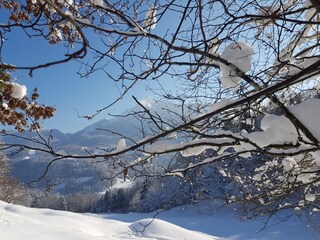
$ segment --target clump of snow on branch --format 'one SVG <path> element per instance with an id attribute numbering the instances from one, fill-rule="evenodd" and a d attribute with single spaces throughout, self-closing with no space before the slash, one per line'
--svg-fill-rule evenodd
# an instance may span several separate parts
<path id="1" fill-rule="evenodd" d="M 104 6 L 104 1 L 102 0 L 94 0 L 92 1 L 94 5 L 102 7 Z"/>
<path id="2" fill-rule="evenodd" d="M 231 91 L 235 91 L 239 88 L 241 80 L 241 74 L 246 72 L 251 69 L 252 61 L 252 56 L 254 52 L 253 48 L 244 42 L 233 42 L 227 46 L 221 54 L 221 58 L 227 61 L 230 65 L 220 64 L 220 71 L 221 69 L 220 78 L 221 84 L 225 87 L 230 89 Z M 237 73 L 236 69 L 232 66 L 234 66 L 242 72 Z"/>
<path id="3" fill-rule="evenodd" d="M 73 4 L 73 0 L 58 0 L 58 3 L 64 6 L 64 7 L 68 7 L 72 5 Z"/>
<path id="4" fill-rule="evenodd" d="M 151 99 L 143 99 L 138 102 L 143 106 L 148 109 L 152 107 L 154 105 L 155 101 Z"/>
<path id="5" fill-rule="evenodd" d="M 297 133 L 296 129 L 289 119 L 284 116 L 279 116 L 271 114 L 264 117 L 261 122 L 261 128 L 264 132 L 255 132 L 247 134 L 242 135 L 246 137 L 261 147 L 265 147 L 271 144 L 276 144 L 291 143 L 295 144 L 297 141 Z"/>
<path id="6" fill-rule="evenodd" d="M 293 113 L 306 128 L 310 131 L 311 131 L 314 136 L 319 140 L 320 140 L 320 130 L 319 126 L 320 120 L 320 99 L 311 99 L 290 108 L 291 113 Z"/>
<path id="7" fill-rule="evenodd" d="M 148 153 L 152 153 L 152 154 L 165 152 L 167 151 L 171 151 L 176 148 L 175 147 L 175 146 L 166 141 L 158 141 L 154 143 L 147 147 L 146 146 L 145 152 Z"/>
<path id="8" fill-rule="evenodd" d="M 145 26 L 146 27 L 152 29 L 154 29 L 156 26 L 157 20 L 156 16 L 157 10 L 156 11 L 155 6 L 153 3 L 149 8 L 146 14 L 145 23 L 144 22 Z"/>
<path id="9" fill-rule="evenodd" d="M 184 157 L 196 156 L 202 153 L 207 149 L 210 147 L 208 146 L 203 145 L 205 146 L 192 147 L 188 148 L 185 150 L 181 151 L 181 155 Z"/>
<path id="10" fill-rule="evenodd" d="M 308 21 L 309 20 L 316 14 L 317 10 L 316 8 L 311 8 L 313 5 L 310 0 L 306 0 L 308 1 L 305 1 L 304 6 L 307 8 L 309 8 L 311 9 L 307 10 L 305 14 L 305 19 Z"/>
<path id="11" fill-rule="evenodd" d="M 60 30 L 56 28 L 52 30 L 49 36 L 50 40 L 55 42 L 57 41 L 61 41 L 62 39 L 62 34 Z"/>
<path id="12" fill-rule="evenodd" d="M 8 104 L 6 103 L 2 103 L 2 107 L 5 109 L 8 109 Z"/>
<path id="13" fill-rule="evenodd" d="M 200 139 L 196 139 L 191 141 L 179 143 L 171 143 L 167 141 L 159 141 L 152 144 L 145 149 L 146 152 L 154 154 L 161 153 L 169 151 L 178 151 L 179 149 L 183 149 L 181 152 L 182 156 L 186 157 L 199 155 L 203 152 L 208 149 L 212 149 L 216 151 L 218 150 L 220 145 L 223 144 L 228 144 L 232 145 L 236 141 L 234 139 L 226 137 L 222 137 L 216 134 L 217 138 L 209 139 L 204 138 Z"/>
<path id="14" fill-rule="evenodd" d="M 11 83 L 12 85 L 12 91 L 11 95 L 12 97 L 18 99 L 22 99 L 25 95 L 26 97 L 27 91 L 27 89 L 25 85 L 21 85 L 16 83 Z"/>
<path id="15" fill-rule="evenodd" d="M 284 116 L 279 116 L 271 114 L 264 117 L 261 122 L 261 126 L 260 126 L 263 131 L 259 132 L 255 132 L 249 133 L 244 132 L 242 135 L 258 145 L 258 146 L 263 148 L 273 144 L 295 144 L 299 141 L 300 137 L 305 138 L 305 135 L 299 136 L 298 132 L 295 126 Z M 312 99 L 291 107 L 289 107 L 290 112 L 295 115 L 296 118 L 309 129 L 316 138 L 320 139 L 320 131 L 318 125 L 320 121 L 320 99 Z M 244 143 L 237 146 L 237 150 L 241 149 L 246 149 L 247 144 Z M 296 149 L 297 151 L 300 149 Z"/>
<path id="16" fill-rule="evenodd" d="M 208 112 L 213 112 L 218 110 L 222 108 L 227 106 L 227 105 L 232 103 L 233 101 L 229 99 L 221 98 L 223 99 L 219 99 L 221 100 L 217 102 L 208 107 Z"/>
<path id="17" fill-rule="evenodd" d="M 121 151 L 125 149 L 126 147 L 126 143 L 125 139 L 120 139 L 118 142 L 117 146 L 116 151 Z"/>
<path id="18" fill-rule="evenodd" d="M 287 66 L 279 70 L 281 71 L 275 69 L 267 73 L 268 80 L 269 79 L 275 76 L 280 79 L 284 79 L 292 76 L 304 69 L 319 61 L 319 57 L 314 55 L 308 45 L 313 42 L 315 43 L 318 41 L 319 31 L 315 24 L 307 24 L 304 28 L 299 37 L 293 38 L 290 42 L 289 40 L 280 52 L 278 57 L 275 61 L 274 65 L 276 66 L 280 65 L 284 62 L 288 62 Z M 315 22 L 317 21 L 316 17 L 318 16 L 316 8 L 312 7 L 314 5 L 308 0 L 304 2 L 304 7 L 308 8 L 310 9 L 305 10 L 304 17 L 305 21 Z M 290 3 L 289 6 L 290 6 L 295 3 Z M 314 80 L 315 76 L 312 76 Z"/>
<path id="19" fill-rule="evenodd" d="M 81 23 L 86 25 L 90 25 L 91 23 L 89 19 L 87 18 L 83 18 L 85 19 L 76 19 L 77 21 Z"/>
<path id="20" fill-rule="evenodd" d="M 295 160 L 291 157 L 287 157 L 288 158 L 284 158 L 282 161 L 283 168 L 285 172 L 287 172 L 291 171 L 296 167 L 298 166 Z"/>
<path id="21" fill-rule="evenodd" d="M 275 151 L 277 154 L 280 151 L 290 151 L 287 149 L 270 148 L 269 146 L 276 145 L 296 144 L 302 140 L 301 149 L 298 146 L 290 150 L 298 153 L 301 150 L 305 150 L 306 146 L 302 143 L 309 140 L 301 132 L 297 131 L 296 127 L 292 124 L 290 120 L 284 116 L 280 116 L 272 114 L 267 114 L 261 121 L 260 127 L 262 131 L 258 131 L 249 133 L 243 129 L 240 133 L 217 133 L 215 138 L 206 139 L 206 138 L 192 140 L 192 141 L 181 143 L 170 143 L 165 141 L 161 141 L 151 144 L 146 150 L 150 153 L 159 153 L 167 151 L 171 151 L 179 149 L 183 149 L 181 152 L 183 156 L 196 156 L 208 149 L 219 150 L 218 154 L 224 153 L 223 152 L 220 146 L 225 146 L 222 149 L 226 149 L 231 147 L 237 152 L 245 152 L 240 156 L 247 157 L 251 157 L 250 151 L 256 148 L 257 145 L 260 148 L 266 148 L 270 152 Z M 309 129 L 316 138 L 320 139 L 320 128 L 318 127 L 320 120 L 320 99 L 313 99 L 288 108 L 291 113 L 295 115 L 295 117 Z M 216 102 L 217 106 L 213 105 L 213 110 L 217 109 L 226 105 L 230 101 L 222 101 L 222 103 Z M 286 169 L 288 169 L 290 165 L 286 165 Z M 235 139 L 242 140 L 244 141 L 238 141 Z M 318 160 L 320 156 L 316 156 Z"/>

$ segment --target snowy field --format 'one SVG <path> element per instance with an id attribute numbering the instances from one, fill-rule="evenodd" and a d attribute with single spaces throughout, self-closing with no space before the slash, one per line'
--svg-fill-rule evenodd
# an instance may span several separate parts
<path id="1" fill-rule="evenodd" d="M 94 240 L 98 239 L 115 240 L 205 240 L 268 240 L 296 240 L 319 239 L 316 232 L 311 230 L 297 219 L 293 219 L 257 232 L 262 227 L 262 223 L 257 221 L 244 223 L 234 218 L 231 212 L 226 210 L 221 210 L 212 215 L 212 209 L 209 205 L 180 207 L 159 214 L 155 220 L 151 224 L 150 222 L 154 214 L 143 214 L 139 213 L 125 214 L 81 214 L 43 209 L 33 209 L 0 202 L 0 239 L 3 240 L 65 240 Z M 150 224 L 145 228 L 146 224 Z"/>

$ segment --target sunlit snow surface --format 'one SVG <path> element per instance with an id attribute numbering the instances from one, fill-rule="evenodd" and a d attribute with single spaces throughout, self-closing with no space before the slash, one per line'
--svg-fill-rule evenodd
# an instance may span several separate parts
<path id="1" fill-rule="evenodd" d="M 234 217 L 230 210 L 220 210 L 217 212 L 213 212 L 213 207 L 206 203 L 199 206 L 195 205 L 176 208 L 162 213 L 152 222 L 152 218 L 156 213 L 142 214 L 143 213 L 126 214 L 80 214 L 43 209 L 32 209 L 0 202 L 0 240 L 19 240 L 23 239 L 40 240 L 94 240 L 98 239 L 119 240 L 133 240 L 137 239 L 148 240 L 213 240 L 234 239 L 249 240 L 286 239 L 295 240 L 316 239 L 316 233 L 308 228 L 305 224 L 300 222 L 298 218 L 293 218 L 285 222 L 271 227 L 259 232 L 255 232 L 264 225 L 258 221 L 246 223 L 241 222 Z"/>

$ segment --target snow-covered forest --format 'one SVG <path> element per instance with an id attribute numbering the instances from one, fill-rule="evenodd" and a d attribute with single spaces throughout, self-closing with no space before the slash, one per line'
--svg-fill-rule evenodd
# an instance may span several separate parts
<path id="1" fill-rule="evenodd" d="M 243 220 L 263 219 L 266 226 L 275 219 L 285 220 L 298 218 L 312 229 L 320 229 L 320 102 L 319 98 L 320 48 L 320 3 L 316 0 L 221 0 L 205 1 L 123 0 L 119 1 L 97 0 L 0 0 L 0 121 L 4 129 L 0 134 L 2 141 L 0 145 L 0 200 L 27 206 L 70 211 L 103 213 L 108 212 L 153 212 L 205 201 L 219 202 L 220 207 L 236 207 L 235 215 Z M 43 120 L 55 118 L 56 107 L 42 103 L 41 92 L 36 88 L 32 90 L 20 82 L 19 76 L 26 71 L 32 78 L 42 71 L 65 66 L 70 62 L 76 62 L 80 68 L 74 70 L 82 78 L 90 79 L 98 73 L 117 86 L 118 95 L 110 101 L 101 103 L 89 114 L 82 114 L 81 109 L 76 111 L 79 118 L 93 121 L 89 126 L 73 134 L 64 134 L 57 130 L 42 129 Z M 30 65 L 28 58 L 15 60 L 7 54 L 6 47 L 17 28 L 32 41 L 44 41 L 56 53 Z M 118 113 L 108 112 L 130 95 L 136 106 Z M 142 100 L 132 94 L 143 83 L 151 98 Z M 98 117 L 108 114 L 109 118 L 96 121 Z M 141 237 L 158 237 L 141 234 Z"/>

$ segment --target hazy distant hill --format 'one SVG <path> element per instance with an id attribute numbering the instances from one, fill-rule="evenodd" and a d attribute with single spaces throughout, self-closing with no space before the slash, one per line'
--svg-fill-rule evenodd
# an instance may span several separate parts
<path id="1" fill-rule="evenodd" d="M 27 132 L 18 135 L 18 137 L 8 136 L 2 137 L 2 141 L 6 143 L 12 143 L 44 147 L 41 143 L 43 143 L 43 139 L 50 142 L 50 146 L 56 151 L 64 152 L 70 154 L 86 154 L 83 148 L 93 152 L 102 151 L 96 148 L 101 148 L 110 149 L 114 148 L 121 137 L 120 135 L 125 136 L 135 141 L 141 139 L 142 134 L 140 129 L 141 125 L 140 121 L 126 112 L 122 114 L 128 117 L 106 118 L 101 120 L 73 134 L 66 134 L 56 129 L 50 130 L 40 130 L 39 134 Z M 95 169 L 90 165 L 89 161 L 71 159 L 60 161 L 50 168 L 49 178 L 53 181 L 58 184 L 55 190 L 64 193 L 80 191 L 90 188 L 90 183 L 92 186 L 92 190 L 96 191 L 99 184 L 97 175 Z M 12 172 L 15 177 L 26 183 L 31 181 L 42 175 L 48 163 L 53 157 L 40 152 L 36 152 L 27 150 L 16 153 L 15 150 L 10 149 L 6 152 L 9 158 L 13 168 Z M 168 108 L 173 112 L 171 104 L 164 103 L 152 105 L 148 103 L 148 106 L 151 112 L 156 112 L 165 115 L 163 109 Z M 68 183 L 72 184 L 73 188 L 68 187 Z M 128 139 L 127 144 L 132 144 Z M 143 130 L 148 131 L 147 127 Z M 137 107 L 131 110 L 137 110 Z M 38 185 L 43 187 L 43 184 Z M 8 132 L 11 133 L 18 134 L 13 132 Z"/>
<path id="2" fill-rule="evenodd" d="M 20 144 L 31 146 L 41 146 L 39 142 L 43 139 L 50 142 L 53 149 L 57 151 L 62 151 L 69 154 L 86 154 L 82 148 L 85 147 L 91 151 L 97 151 L 95 147 L 111 148 L 115 147 L 120 137 L 108 131 L 98 129 L 103 129 L 108 130 L 132 137 L 136 137 L 138 133 L 137 126 L 133 125 L 138 122 L 132 117 L 127 118 L 111 119 L 103 119 L 73 134 L 66 134 L 56 129 L 50 130 L 40 130 L 39 134 L 27 132 L 18 135 L 18 137 L 10 136 L 2 137 L 2 142 Z M 50 183 L 55 185 L 52 191 L 66 194 L 84 191 L 100 191 L 104 190 L 99 180 L 95 167 L 91 165 L 90 160 L 76 160 L 71 159 L 60 161 L 52 165 L 47 177 L 50 181 Z M 27 184 L 41 176 L 44 172 L 48 163 L 53 157 L 50 155 L 30 150 L 19 151 L 10 149 L 6 151 L 12 167 L 12 175 L 24 183 Z M 43 181 L 36 184 L 37 188 L 45 189 L 45 182 Z M 17 134 L 13 132 L 7 132 L 12 133 Z"/>
<path id="3" fill-rule="evenodd" d="M 139 127 L 139 122 L 134 117 L 130 116 L 125 118 L 103 119 L 75 133 L 70 135 L 69 139 L 69 143 L 78 144 L 78 145 L 91 147 L 93 146 L 106 147 L 111 144 L 116 144 L 121 137 L 114 133 L 118 133 L 133 139 L 137 140 L 140 135 L 138 127 Z"/>
<path id="4" fill-rule="evenodd" d="M 39 145 L 39 142 L 43 142 L 41 138 L 45 139 L 46 141 L 50 141 L 52 147 L 56 149 L 65 149 L 69 146 L 90 147 L 107 147 L 108 145 L 112 146 L 116 144 L 120 137 L 120 136 L 114 133 L 116 132 L 134 139 L 137 140 L 139 135 L 138 125 L 138 121 L 132 117 L 127 118 L 107 119 L 103 119 L 73 134 L 68 133 L 66 134 L 56 129 L 50 130 L 43 130 L 39 131 L 39 134 L 32 132 L 25 131 L 25 133 L 19 134 L 12 131 L 8 131 L 8 133 L 17 135 L 19 137 L 13 136 L 2 136 L 2 141 L 6 143 L 19 144 L 25 144 L 29 146 L 34 146 Z M 34 141 L 30 141 L 31 138 Z"/>

